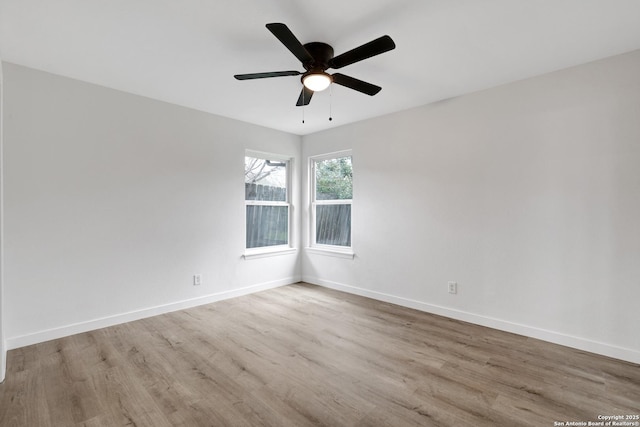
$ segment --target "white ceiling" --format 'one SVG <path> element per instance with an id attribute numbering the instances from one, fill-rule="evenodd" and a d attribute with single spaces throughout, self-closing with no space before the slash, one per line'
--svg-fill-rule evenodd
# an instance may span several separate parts
<path id="1" fill-rule="evenodd" d="M 0 0 L 0 56 L 3 60 L 236 119 L 301 135 L 417 106 L 640 48 L 640 0 L 323 0 L 319 2 L 291 0 Z M 373 98 L 334 84 L 330 91 L 318 93 L 304 110 L 306 124 L 302 124 L 302 108 L 294 106 L 302 86 L 298 76 L 236 82 L 233 74 L 297 69 L 303 70 L 296 58 L 264 27 L 269 22 L 285 22 L 301 42 L 321 41 L 332 45 L 337 55 L 387 33 L 396 41 L 397 49 L 344 68 L 339 72 L 382 86 L 382 91 Z M 328 121 L 331 97 L 333 121 Z"/>

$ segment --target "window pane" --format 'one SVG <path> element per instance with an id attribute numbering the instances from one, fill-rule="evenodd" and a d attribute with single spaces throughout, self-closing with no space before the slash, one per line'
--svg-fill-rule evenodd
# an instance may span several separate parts
<path id="1" fill-rule="evenodd" d="M 249 157 L 245 157 L 245 200 L 272 201 L 287 202 L 287 190 L 286 186 L 287 180 L 286 162 Z"/>
<path id="2" fill-rule="evenodd" d="M 351 204 L 339 204 L 337 205 L 316 205 L 316 243 L 321 244 L 341 246 L 351 246 Z"/>
<path id="3" fill-rule="evenodd" d="M 288 206 L 274 206 L 246 205 L 246 248 L 251 248 L 280 245 L 284 245 L 288 244 Z"/>
<path id="4" fill-rule="evenodd" d="M 349 155 L 348 157 L 335 158 L 316 162 L 316 200 L 348 200 L 352 199 L 352 159 Z"/>

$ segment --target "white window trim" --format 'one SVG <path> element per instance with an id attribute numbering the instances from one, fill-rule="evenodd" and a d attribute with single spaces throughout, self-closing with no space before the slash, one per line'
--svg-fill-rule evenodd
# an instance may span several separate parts
<path id="1" fill-rule="evenodd" d="M 245 157 L 251 157 L 263 159 L 276 160 L 287 162 L 287 183 L 286 202 L 276 201 L 265 201 L 245 200 L 245 207 L 244 211 L 245 219 L 244 236 L 245 248 L 242 257 L 246 260 L 282 255 L 293 254 L 298 250 L 291 244 L 294 240 L 292 227 L 293 223 L 292 214 L 294 210 L 291 199 L 292 191 L 292 172 L 294 169 L 294 158 L 286 155 L 252 150 L 245 150 L 243 161 L 244 163 Z M 288 209 L 288 243 L 283 245 L 279 245 L 251 248 L 246 248 L 246 205 L 281 206 L 286 206 Z"/>
<path id="2" fill-rule="evenodd" d="M 316 227 L 315 214 L 317 205 L 324 205 L 347 204 L 353 206 L 353 199 L 337 200 L 316 200 L 315 163 L 320 161 L 344 157 L 351 157 L 353 163 L 353 157 L 352 150 L 344 150 L 310 157 L 309 158 L 309 204 L 310 208 L 309 217 L 309 246 L 305 248 L 305 252 L 322 255 L 350 259 L 354 259 L 355 255 L 353 237 L 353 233 L 351 236 L 351 247 L 342 246 L 321 244 L 316 243 Z"/>
<path id="3" fill-rule="evenodd" d="M 355 254 L 351 248 L 345 249 L 344 247 L 327 245 L 307 247 L 304 250 L 308 253 L 347 259 L 355 259 Z"/>
<path id="4" fill-rule="evenodd" d="M 246 249 L 243 255 L 244 260 L 262 258 L 283 255 L 295 254 L 297 252 L 297 248 L 280 246 L 270 246 L 272 247 L 258 248 L 254 248 Z"/>

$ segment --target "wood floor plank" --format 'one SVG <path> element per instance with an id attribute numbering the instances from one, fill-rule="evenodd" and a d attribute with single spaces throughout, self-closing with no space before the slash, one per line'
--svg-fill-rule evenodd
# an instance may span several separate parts
<path id="1" fill-rule="evenodd" d="M 551 426 L 556 421 L 596 421 L 599 414 L 640 414 L 640 366 L 634 364 L 344 293 L 301 283 L 9 351 L 6 382 L 0 386 L 0 426 L 53 426 L 94 427 L 123 425 L 146 426 L 488 426 Z"/>
<path id="2" fill-rule="evenodd" d="M 167 419 L 163 416 L 159 407 L 144 387 L 126 367 L 115 367 L 105 371 L 96 372 L 93 376 L 97 393 L 105 409 L 105 415 L 115 421 L 115 425 L 156 426 L 160 427 L 171 426 Z"/>
<path id="3" fill-rule="evenodd" d="M 47 405 L 51 418 L 67 425 L 73 425 L 96 416 L 102 412 L 101 404 L 95 393 L 91 379 L 91 372 L 85 369 L 82 361 L 78 356 L 77 347 L 73 344 L 77 337 L 73 336 L 46 343 L 38 348 L 41 360 L 37 373 L 41 376 Z"/>

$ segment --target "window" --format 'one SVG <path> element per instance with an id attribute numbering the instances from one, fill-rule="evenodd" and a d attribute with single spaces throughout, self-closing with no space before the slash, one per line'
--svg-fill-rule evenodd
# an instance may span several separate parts
<path id="1" fill-rule="evenodd" d="M 344 250 L 351 248 L 351 218 L 352 196 L 352 158 L 350 152 L 341 152 L 326 156 L 311 158 L 312 177 L 311 200 L 312 226 L 312 246 L 326 246 Z"/>
<path id="2" fill-rule="evenodd" d="M 256 153 L 248 153 L 245 157 L 245 194 L 246 216 L 246 248 L 249 249 L 282 246 L 289 246 L 290 203 L 289 205 L 290 160 L 269 155 Z"/>

